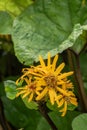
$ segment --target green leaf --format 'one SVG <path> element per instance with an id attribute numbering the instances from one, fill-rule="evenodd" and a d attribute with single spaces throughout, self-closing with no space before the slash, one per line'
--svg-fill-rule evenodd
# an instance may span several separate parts
<path id="1" fill-rule="evenodd" d="M 23 9 L 24 11 L 24 7 L 25 8 L 29 5 L 33 3 L 32 0 L 24 0 L 26 1 L 22 0 L 7 0 L 9 1 L 5 0 L 0 0 L 0 10 L 2 11 L 6 11 L 10 13 L 15 16 L 20 14 L 22 11 Z"/>
<path id="2" fill-rule="evenodd" d="M 18 82 L 17 87 L 21 87 L 24 81 L 22 80 Z"/>
<path id="3" fill-rule="evenodd" d="M 49 114 L 51 118 L 59 130 L 64 130 L 62 129 L 67 130 L 72 130 L 72 128 L 71 124 L 73 119 L 81 113 L 74 111 L 68 111 L 66 115 L 63 117 L 60 116 L 59 112 L 50 112 Z M 79 130 L 78 128 L 77 130 Z"/>
<path id="4" fill-rule="evenodd" d="M 72 48 L 75 52 L 79 54 L 84 47 L 86 43 L 87 45 L 87 25 L 83 25 L 82 28 L 83 32 L 80 36 L 76 41 Z"/>
<path id="5" fill-rule="evenodd" d="M 21 100 L 16 99 L 14 100 L 10 100 L 8 99 L 4 96 L 1 98 L 4 106 L 4 111 L 6 119 L 14 126 L 18 128 L 25 127 L 28 123 L 28 119 L 27 115 L 28 113 L 26 109 L 25 109 L 24 105 L 21 101 Z M 24 109 L 24 112 L 23 110 Z M 26 110 L 26 113 L 25 111 Z"/>
<path id="6" fill-rule="evenodd" d="M 50 126 L 47 121 L 45 120 L 45 118 L 42 117 L 41 116 L 39 122 L 37 124 L 36 128 L 34 122 L 35 122 L 35 117 L 34 117 L 34 121 L 33 121 L 33 118 L 31 123 L 32 123 L 32 126 L 30 125 L 28 127 L 25 128 L 26 130 L 51 130 Z M 33 123 L 32 123 L 33 122 Z"/>
<path id="7" fill-rule="evenodd" d="M 22 99 L 27 108 L 32 109 L 33 109 L 37 110 L 38 108 L 38 104 L 35 102 L 34 101 L 28 102 L 28 98 L 27 97 L 23 99 Z"/>
<path id="8" fill-rule="evenodd" d="M 14 126 L 17 128 L 25 128 L 23 129 L 27 130 L 31 129 L 29 130 L 35 130 L 39 122 L 41 117 L 39 113 L 38 112 L 38 111 L 27 109 L 27 107 L 26 107 L 21 99 L 22 98 L 17 98 L 13 100 L 10 100 L 4 96 L 1 98 L 4 106 L 4 111 L 6 119 Z M 26 129 L 28 127 L 29 129 Z"/>
<path id="9" fill-rule="evenodd" d="M 85 24 L 87 24 L 87 9 L 85 5 L 83 7 L 82 0 L 77 1 L 77 0 L 74 1 L 70 0 L 71 1 L 66 0 L 60 1 L 62 0 L 51 1 L 53 0 L 37 0 L 36 2 L 24 11 L 21 15 L 17 17 L 14 22 L 14 26 L 12 36 L 14 43 L 14 47 L 16 56 L 17 56 L 20 61 L 21 62 L 26 64 L 27 65 L 32 64 L 34 60 L 37 61 L 38 61 L 38 55 L 42 55 L 45 59 L 47 56 L 48 51 L 50 51 L 52 56 L 54 56 L 56 53 L 60 53 L 66 49 L 72 46 L 74 46 L 73 45 L 78 37 L 82 32 L 82 29 L 80 25 Z M 74 29 L 74 25 L 76 25 L 75 27 Z M 76 24 L 79 23 L 81 23 L 80 24 Z"/>
<path id="10" fill-rule="evenodd" d="M 0 34 L 11 34 L 12 30 L 13 19 L 12 18 L 7 12 L 1 11 L 0 12 Z"/>
<path id="11" fill-rule="evenodd" d="M 3 88 L 4 90 L 4 84 L 0 84 L 0 93 L 0 97 L 2 101 L 4 109 L 3 110 L 6 118 L 8 122 L 14 126 L 18 130 L 23 128 L 23 130 L 45 130 L 43 129 L 48 130 L 50 130 L 50 127 L 46 120 L 45 120 L 39 112 L 35 110 L 31 110 L 27 108 L 21 98 L 18 98 L 20 97 L 13 99 L 15 100 L 11 100 L 6 97 L 5 92 L 3 92 L 5 93 L 1 92 Z M 19 77 L 10 77 L 7 79 L 6 80 L 10 79 L 15 80 Z"/>
<path id="12" fill-rule="evenodd" d="M 76 106 L 72 104 L 68 104 L 67 110 L 73 111 L 77 106 Z"/>
<path id="13" fill-rule="evenodd" d="M 25 130 L 45 130 L 43 129 L 48 130 L 50 130 L 50 127 L 46 120 L 41 116 L 39 112 L 35 110 L 31 110 L 26 107 L 21 99 L 22 98 L 17 98 L 14 100 L 10 100 L 8 99 L 4 96 L 1 98 L 4 106 L 4 111 L 6 119 L 15 127 L 18 129 L 23 128 Z"/>
<path id="14" fill-rule="evenodd" d="M 83 130 L 81 129 L 87 130 L 87 114 L 83 113 L 85 114 L 81 114 L 74 119 L 72 123 L 73 130 Z"/>
<path id="15" fill-rule="evenodd" d="M 59 109 L 56 103 L 53 105 L 49 102 L 51 101 L 47 101 L 46 105 L 50 110 L 55 111 L 59 111 Z"/>
<path id="16" fill-rule="evenodd" d="M 14 81 L 10 80 L 6 80 L 8 81 L 4 81 L 4 83 L 6 95 L 9 99 L 14 99 L 16 97 L 17 91 L 16 89 L 17 87 Z"/>
<path id="17" fill-rule="evenodd" d="M 46 122 L 45 118 L 41 117 L 41 118 L 37 126 L 36 130 L 51 130 L 51 128 L 47 121 Z M 29 129 L 28 128 L 28 130 L 29 130 Z"/>

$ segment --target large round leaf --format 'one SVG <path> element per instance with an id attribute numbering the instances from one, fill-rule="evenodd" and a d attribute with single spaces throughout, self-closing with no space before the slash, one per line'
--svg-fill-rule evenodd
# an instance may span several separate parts
<path id="1" fill-rule="evenodd" d="M 37 1 L 23 12 L 20 16 L 15 19 L 14 24 L 12 36 L 14 43 L 15 54 L 21 62 L 26 64 L 27 66 L 35 60 L 37 61 L 38 55 L 42 55 L 45 59 L 48 51 L 50 51 L 53 57 L 56 53 L 60 53 L 64 50 L 73 45 L 75 41 L 74 41 L 72 45 L 72 38 L 70 42 L 64 42 L 68 37 L 71 33 L 74 26 L 74 24 L 78 23 L 85 24 L 87 23 L 87 9 L 85 3 L 83 6 L 82 0 L 74 0 L 76 1 L 68 0 L 62 0 L 64 1 L 59 0 L 53 1 L 55 0 L 37 0 Z M 78 33 L 74 33 L 76 37 L 77 34 Z"/>
<path id="2" fill-rule="evenodd" d="M 83 113 L 85 114 L 81 114 L 74 119 L 72 123 L 73 130 L 80 130 L 84 129 L 82 130 L 87 130 L 87 114 Z"/>

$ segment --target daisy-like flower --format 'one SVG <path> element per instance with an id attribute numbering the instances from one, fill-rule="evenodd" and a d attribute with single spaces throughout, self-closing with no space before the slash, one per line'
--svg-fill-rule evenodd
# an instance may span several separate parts
<path id="1" fill-rule="evenodd" d="M 62 90 L 59 90 L 62 92 L 57 96 L 56 100 L 56 104 L 57 103 L 59 108 L 61 108 L 60 112 L 62 112 L 62 116 L 64 116 L 66 113 L 68 105 L 72 104 L 76 106 L 78 105 L 77 100 L 74 93 L 73 92 L 73 86 L 71 82 L 67 82 L 62 85 Z M 59 87 L 58 89 L 60 89 Z"/>
<path id="2" fill-rule="evenodd" d="M 31 74 L 33 74 L 36 81 L 37 79 L 37 82 L 39 82 L 41 87 L 43 88 L 40 92 L 36 98 L 37 102 L 38 101 L 44 98 L 45 97 L 47 98 L 48 96 L 48 100 L 49 98 L 52 105 L 54 104 L 57 97 L 58 93 L 60 93 L 60 89 L 59 89 L 61 85 L 65 83 L 64 82 L 66 81 L 62 80 L 73 74 L 73 72 L 61 73 L 61 72 L 65 65 L 64 63 L 60 64 L 56 69 L 56 64 L 58 59 L 58 55 L 55 56 L 53 61 L 51 64 L 51 57 L 49 52 L 48 54 L 48 58 L 47 65 L 45 65 L 45 63 L 42 57 L 41 56 L 39 57 L 40 63 L 40 65 L 35 67 L 36 71 L 37 72 L 31 72 Z"/>
<path id="3" fill-rule="evenodd" d="M 36 81 L 32 81 L 32 77 L 31 76 L 28 80 L 28 77 L 25 77 L 23 76 L 17 80 L 16 83 L 17 84 L 21 81 L 23 81 L 25 85 L 22 87 L 17 88 L 18 92 L 19 91 L 16 96 L 17 97 L 21 95 L 22 95 L 22 98 L 28 97 L 28 102 L 33 101 L 31 100 L 36 100 L 34 98 L 38 92 L 38 90 L 41 90 L 42 88 L 38 86 L 37 88 L 36 85 L 37 85 Z"/>
<path id="4" fill-rule="evenodd" d="M 55 102 L 57 103 L 58 107 L 63 107 L 60 111 L 62 112 L 62 116 L 64 116 L 66 113 L 67 109 L 67 105 L 69 104 L 73 104 L 77 106 L 77 102 L 75 96 L 73 92 L 73 84 L 68 80 L 68 76 L 71 76 L 73 73 L 73 71 L 62 73 L 62 71 L 65 65 L 65 63 L 61 63 L 57 68 L 56 65 L 56 64 L 58 60 L 58 55 L 55 56 L 52 62 L 51 59 L 50 53 L 48 53 L 48 57 L 47 64 L 46 64 L 41 56 L 39 56 L 40 63 L 41 64 L 36 66 L 32 66 L 29 68 L 25 68 L 22 70 L 23 74 L 16 82 L 16 84 L 23 80 L 25 81 L 25 86 L 18 88 L 18 91 L 17 96 L 22 95 L 22 98 L 28 97 L 28 101 L 34 100 L 35 101 L 42 102 L 40 101 L 46 100 L 44 101 L 50 100 L 50 101 L 53 106 Z"/>
<path id="5" fill-rule="evenodd" d="M 67 106 L 70 104 L 72 104 L 76 106 L 78 105 L 77 100 L 74 94 L 71 92 L 69 92 L 67 93 L 70 95 L 66 96 L 62 94 L 61 93 L 58 97 L 59 103 L 58 102 L 58 107 L 64 107 L 59 111 L 63 113 L 62 114 L 61 116 L 65 116 L 65 115 L 67 111 Z M 73 94 L 70 94 L 68 93 L 72 93 Z"/>

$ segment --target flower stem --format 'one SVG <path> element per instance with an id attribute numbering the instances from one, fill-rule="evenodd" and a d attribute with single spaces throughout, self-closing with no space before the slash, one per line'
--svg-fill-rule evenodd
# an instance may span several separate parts
<path id="1" fill-rule="evenodd" d="M 82 79 L 81 71 L 80 66 L 79 56 L 77 55 L 75 56 L 76 60 L 77 68 L 78 68 L 75 73 L 76 73 L 76 77 L 79 88 L 79 93 L 81 97 L 81 99 L 80 99 L 82 103 L 81 107 L 82 106 L 84 112 L 87 112 L 87 98 L 86 94 L 84 90 L 84 85 Z"/>
<path id="2" fill-rule="evenodd" d="M 52 129 L 53 130 L 58 130 L 58 129 L 49 116 L 48 113 L 46 105 L 42 103 L 39 103 L 39 110 L 42 115 L 47 121 L 51 127 Z"/>
<path id="3" fill-rule="evenodd" d="M 74 72 L 75 80 L 78 87 L 77 89 L 78 91 L 79 100 L 81 107 L 81 111 L 83 112 L 87 112 L 87 98 L 86 94 L 84 90 L 84 85 L 82 79 L 81 70 L 80 66 L 79 55 L 74 52 L 70 50 L 68 50 L 68 58 L 70 66 L 73 68 Z"/>

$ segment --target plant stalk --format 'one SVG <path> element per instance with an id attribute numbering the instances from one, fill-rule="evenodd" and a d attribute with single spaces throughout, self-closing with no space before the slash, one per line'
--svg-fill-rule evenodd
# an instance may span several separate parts
<path id="1" fill-rule="evenodd" d="M 48 114 L 47 109 L 45 104 L 39 103 L 39 110 L 42 115 L 47 121 L 48 122 L 52 129 L 53 130 L 58 130 L 58 129 L 51 119 Z"/>
<path id="2" fill-rule="evenodd" d="M 71 67 L 74 71 L 74 75 L 76 83 L 78 87 L 77 90 L 78 88 L 79 103 L 80 101 L 81 108 L 82 113 L 83 112 L 87 112 L 87 98 L 84 88 L 84 86 L 81 73 L 80 63 L 79 59 L 79 55 L 74 52 L 70 50 L 68 50 L 68 57 L 69 63 Z"/>
<path id="3" fill-rule="evenodd" d="M 75 58 L 76 58 L 76 62 L 77 68 L 75 72 L 77 81 L 79 88 L 79 95 L 81 96 L 80 101 L 81 99 L 81 102 L 82 106 L 81 104 L 83 112 L 87 112 L 87 98 L 86 94 L 84 90 L 84 85 L 82 79 L 81 70 L 80 66 L 79 55 L 76 55 Z"/>

